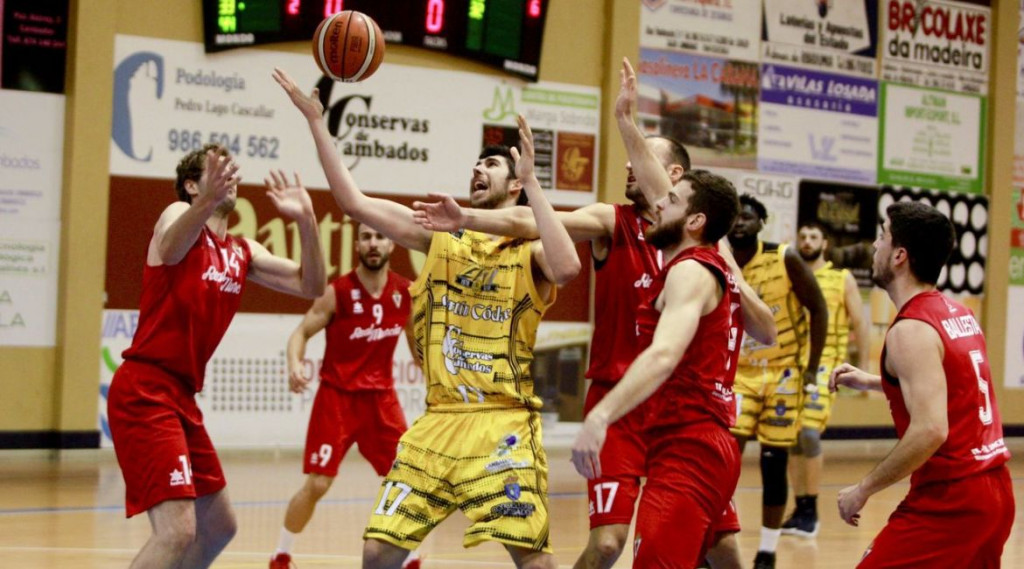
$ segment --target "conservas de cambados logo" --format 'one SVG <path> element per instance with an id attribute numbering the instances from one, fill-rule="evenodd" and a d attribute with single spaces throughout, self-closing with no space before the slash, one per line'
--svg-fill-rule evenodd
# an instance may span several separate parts
<path id="1" fill-rule="evenodd" d="M 318 83 L 321 101 L 324 105 L 328 130 L 336 140 L 336 145 L 349 169 L 355 169 L 362 159 L 377 160 L 392 162 L 429 162 L 429 149 L 422 145 L 422 137 L 430 133 L 430 119 L 385 112 L 374 112 L 373 96 L 357 94 L 347 95 L 328 105 L 335 82 L 323 76 Z"/>

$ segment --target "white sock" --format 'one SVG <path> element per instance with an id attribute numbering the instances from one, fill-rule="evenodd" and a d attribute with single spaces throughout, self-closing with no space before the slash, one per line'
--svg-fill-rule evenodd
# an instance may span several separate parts
<path id="1" fill-rule="evenodd" d="M 277 548 L 276 553 L 289 553 L 293 545 L 293 542 L 297 534 L 293 533 L 282 527 Z"/>
<path id="2" fill-rule="evenodd" d="M 758 551 L 775 552 L 781 535 L 781 529 L 772 529 L 762 526 L 761 531 L 761 539 Z"/>

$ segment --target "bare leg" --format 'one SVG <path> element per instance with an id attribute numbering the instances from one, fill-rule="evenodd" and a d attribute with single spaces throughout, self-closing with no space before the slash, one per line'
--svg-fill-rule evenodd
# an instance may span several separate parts
<path id="1" fill-rule="evenodd" d="M 191 544 L 182 560 L 181 567 L 191 569 L 207 569 L 228 544 L 237 532 L 237 524 L 235 515 L 229 501 L 226 490 L 221 490 L 213 494 L 196 499 L 195 504 L 196 528 L 196 538 Z"/>
<path id="2" fill-rule="evenodd" d="M 706 558 L 712 569 L 741 569 L 741 558 L 736 533 L 731 532 L 716 534 L 716 540 L 712 547 L 707 554 Z"/>
<path id="3" fill-rule="evenodd" d="M 382 541 L 370 538 L 364 541 L 362 569 L 401 569 L 403 562 L 410 553 L 410 551 L 387 542 Z"/>
<path id="4" fill-rule="evenodd" d="M 621 555 L 628 537 L 629 524 L 614 524 L 595 528 L 590 531 L 588 544 L 575 564 L 573 569 L 610 569 Z"/>
<path id="5" fill-rule="evenodd" d="M 317 474 L 309 474 L 302 488 L 291 498 L 285 515 L 284 524 L 285 529 L 292 533 L 298 533 L 302 532 L 312 517 L 318 502 L 330 488 L 335 478 Z"/>
<path id="6" fill-rule="evenodd" d="M 506 545 L 506 550 L 509 552 L 512 559 L 518 569 L 557 569 L 558 566 L 553 555 L 548 553 L 537 551 Z"/>
<path id="7" fill-rule="evenodd" d="M 193 499 L 166 500 L 151 508 L 148 513 L 153 533 L 132 562 L 129 569 L 177 569 L 190 546 L 194 542 L 196 535 L 196 524 L 195 503 Z"/>

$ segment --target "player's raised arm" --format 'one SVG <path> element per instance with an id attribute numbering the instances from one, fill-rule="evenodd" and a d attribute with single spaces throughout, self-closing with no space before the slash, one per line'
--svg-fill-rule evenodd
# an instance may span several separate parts
<path id="1" fill-rule="evenodd" d="M 341 161 L 323 118 L 323 108 L 317 88 L 308 96 L 301 91 L 291 77 L 281 69 L 276 68 L 272 76 L 289 96 L 295 105 L 307 120 L 317 148 L 318 154 L 332 193 L 341 209 L 351 217 L 376 229 L 395 242 L 409 249 L 425 252 L 429 249 L 432 233 L 414 222 L 411 208 L 389 200 L 369 197 L 362 193 L 348 169 Z"/>
<path id="2" fill-rule="evenodd" d="M 215 149 L 206 152 L 203 173 L 198 181 L 187 180 L 183 182 L 186 186 L 193 184 L 197 187 L 197 192 L 190 203 L 179 201 L 167 207 L 161 215 L 156 225 L 147 256 L 147 264 L 151 266 L 178 264 L 192 247 L 205 225 L 217 208 L 229 195 L 232 189 L 236 188 L 239 180 L 237 176 L 238 166 L 230 157 L 219 155 Z"/>
<path id="3" fill-rule="evenodd" d="M 431 193 L 427 196 L 434 201 L 426 202 L 414 202 L 414 220 L 425 228 L 434 231 L 454 231 L 460 229 L 467 229 L 484 233 L 536 240 L 539 236 L 536 220 L 530 207 L 524 206 L 496 209 L 466 208 L 459 205 L 450 194 Z M 574 243 L 609 236 L 614 232 L 615 215 L 614 206 L 602 203 L 594 203 L 570 212 L 555 211 L 556 217 L 565 227 Z"/>
<path id="4" fill-rule="evenodd" d="M 623 58 L 623 65 L 620 71 L 620 90 L 615 103 L 615 117 L 639 188 L 648 204 L 654 204 L 667 195 L 672 186 L 670 174 L 648 146 L 645 138 L 635 123 L 635 110 L 637 98 L 637 80 L 636 75 L 627 58 Z"/>
<path id="5" fill-rule="evenodd" d="M 511 152 L 515 161 L 516 174 L 527 194 L 540 236 L 540 245 L 543 249 L 542 254 L 535 255 L 534 259 L 547 279 L 557 285 L 562 285 L 578 275 L 581 269 L 581 263 L 574 244 L 565 228 L 558 219 L 555 211 L 545 196 L 534 171 L 534 148 L 532 132 L 524 116 L 517 116 L 522 154 L 514 147 Z"/>
<path id="6" fill-rule="evenodd" d="M 283 217 L 296 223 L 300 237 L 301 256 L 300 263 L 271 254 L 264 246 L 251 239 L 247 240 L 252 254 L 249 279 L 269 288 L 294 295 L 312 299 L 323 294 L 326 284 L 326 273 L 317 222 L 310 197 L 296 173 L 294 183 L 289 183 L 283 171 L 273 172 L 265 181 L 268 189 L 267 194 Z"/>

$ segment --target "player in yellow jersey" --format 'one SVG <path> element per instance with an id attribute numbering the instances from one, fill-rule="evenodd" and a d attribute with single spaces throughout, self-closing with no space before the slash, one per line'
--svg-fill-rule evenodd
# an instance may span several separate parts
<path id="1" fill-rule="evenodd" d="M 796 444 L 799 430 L 799 414 L 805 386 L 815 384 L 827 329 L 828 314 L 824 299 L 813 273 L 793 248 L 761 241 L 758 236 L 767 218 L 767 212 L 763 204 L 752 195 L 740 195 L 740 213 L 729 236 L 734 255 L 746 281 L 769 307 L 775 316 L 778 337 L 773 345 L 761 344 L 749 336 L 744 337 L 734 387 L 737 403 L 737 418 L 733 433 L 737 438 L 742 451 L 748 439 L 756 437 L 761 445 L 760 465 L 763 485 L 761 539 L 754 565 L 755 569 L 773 569 L 788 493 L 787 478 L 788 449 Z M 715 567 L 734 566 L 739 557 L 736 534 L 722 532 L 708 556 Z"/>
<path id="2" fill-rule="evenodd" d="M 868 324 L 863 315 L 863 302 L 855 279 L 849 270 L 833 268 L 832 263 L 825 261 L 830 244 L 824 227 L 816 222 L 807 222 L 799 227 L 797 241 L 800 255 L 813 271 L 826 302 L 829 314 L 827 336 L 817 374 L 817 383 L 814 389 L 806 392 L 801 413 L 801 428 L 797 445 L 793 449 L 793 459 L 789 465 L 789 473 L 795 496 L 796 510 L 782 525 L 783 534 L 814 537 L 818 531 L 817 498 L 823 459 L 820 440 L 830 415 L 835 396 L 828 388 L 829 378 L 834 368 L 846 361 L 851 330 L 857 343 L 856 365 L 863 368 L 868 356 Z"/>
<path id="3" fill-rule="evenodd" d="M 522 154 L 499 147 L 485 149 L 472 169 L 469 199 L 473 207 L 489 209 L 511 207 L 525 190 L 538 226 L 540 241 L 504 238 L 465 230 L 433 232 L 415 223 L 412 209 L 392 201 L 364 196 L 337 154 L 323 117 L 324 110 L 316 91 L 306 97 L 284 71 L 275 70 L 274 76 L 309 123 L 330 188 L 340 207 L 351 217 L 374 228 L 406 248 L 428 253 L 425 263 L 412 289 L 415 342 L 427 382 L 427 411 L 401 438 L 395 463 L 382 484 L 364 535 L 363 568 L 397 568 L 434 527 L 459 508 L 472 521 L 463 538 L 466 548 L 490 540 L 504 545 L 518 568 L 556 568 L 549 540 L 547 493 L 547 462 L 541 441 L 540 400 L 534 393 L 530 367 L 536 333 L 541 316 L 554 300 L 557 286 L 577 276 L 581 265 L 574 244 L 545 197 L 534 173 L 533 136 L 523 116 L 518 117 Z"/>

